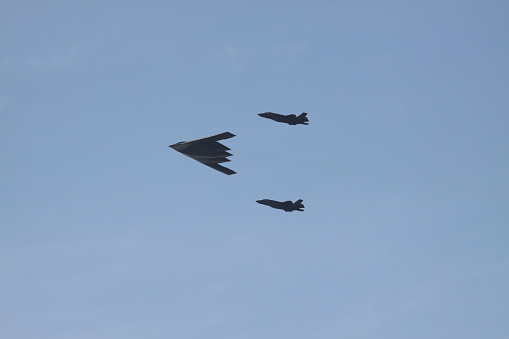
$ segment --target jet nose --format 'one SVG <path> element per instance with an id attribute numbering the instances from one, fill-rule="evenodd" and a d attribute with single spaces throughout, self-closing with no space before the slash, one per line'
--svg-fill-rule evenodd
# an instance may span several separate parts
<path id="1" fill-rule="evenodd" d="M 262 204 L 263 202 L 263 200 L 256 200 L 257 203 Z"/>

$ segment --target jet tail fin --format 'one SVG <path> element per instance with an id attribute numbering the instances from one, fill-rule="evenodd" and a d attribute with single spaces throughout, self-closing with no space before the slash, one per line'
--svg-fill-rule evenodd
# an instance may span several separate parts
<path id="1" fill-rule="evenodd" d="M 298 116 L 298 119 L 303 122 L 309 122 L 308 118 L 307 117 L 306 118 L 307 114 L 308 113 L 304 112 L 302 113 Z"/>
<path id="2" fill-rule="evenodd" d="M 297 200 L 294 204 L 294 207 L 299 208 L 304 208 L 304 205 L 302 204 L 303 200 L 301 199 Z"/>

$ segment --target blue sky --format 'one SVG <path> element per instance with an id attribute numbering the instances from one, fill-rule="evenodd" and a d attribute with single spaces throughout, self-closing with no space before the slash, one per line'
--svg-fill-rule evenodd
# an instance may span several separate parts
<path id="1" fill-rule="evenodd" d="M 7 339 L 267 338 L 326 339 L 507 338 L 509 306 L 509 149 L 509 29 L 507 1 L 499 1 L 207 1 L 6 1 L 0 3 L 0 150 L 1 154 L 0 337 Z M 228 166 L 239 173 L 228 177 L 167 148 L 171 144 L 227 131 L 237 136 L 224 142 L 234 153 Z M 256 116 L 266 110 L 285 114 L 309 112 L 310 126 L 287 126 Z M 287 213 L 254 203 L 263 198 L 282 200 L 304 199 L 305 212 Z"/>

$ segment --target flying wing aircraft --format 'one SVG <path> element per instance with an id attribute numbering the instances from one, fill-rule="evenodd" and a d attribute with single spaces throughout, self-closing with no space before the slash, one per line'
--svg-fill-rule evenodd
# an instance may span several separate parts
<path id="1" fill-rule="evenodd" d="M 293 203 L 292 201 L 287 201 L 281 202 L 269 199 L 263 199 L 261 200 L 257 200 L 256 202 L 260 204 L 269 206 L 276 209 L 281 209 L 287 212 L 298 211 L 303 211 L 304 206 L 302 203 L 303 199 L 300 199 Z"/>
<path id="2" fill-rule="evenodd" d="M 234 137 L 235 135 L 229 132 L 225 132 L 220 134 L 215 135 L 200 139 L 185 142 L 181 142 L 168 146 L 175 150 L 203 164 L 228 175 L 236 174 L 236 172 L 219 164 L 230 161 L 227 157 L 233 155 L 227 151 L 231 149 L 218 142 L 218 140 L 228 139 Z"/>
<path id="3" fill-rule="evenodd" d="M 308 125 L 308 118 L 306 117 L 307 113 L 305 112 L 301 113 L 298 117 L 294 114 L 284 115 L 276 113 L 270 112 L 266 112 L 264 113 L 259 113 L 258 115 L 265 118 L 271 119 L 278 122 L 286 123 L 290 125 L 295 125 L 299 124 Z"/>

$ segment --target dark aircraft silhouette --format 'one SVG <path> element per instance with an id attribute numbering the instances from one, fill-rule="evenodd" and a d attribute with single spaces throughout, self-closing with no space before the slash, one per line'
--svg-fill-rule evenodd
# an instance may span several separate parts
<path id="1" fill-rule="evenodd" d="M 223 133 L 200 139 L 185 142 L 181 142 L 168 146 L 189 157 L 225 174 L 230 175 L 234 174 L 237 172 L 218 164 L 221 163 L 231 161 L 227 157 L 233 155 L 227 151 L 231 149 L 218 142 L 218 140 L 228 139 L 236 136 L 228 131 Z"/>
<path id="2" fill-rule="evenodd" d="M 287 212 L 291 212 L 295 210 L 298 211 L 303 211 L 304 206 L 302 203 L 302 199 L 297 200 L 294 204 L 292 201 L 287 201 L 281 202 L 268 199 L 263 199 L 261 200 L 257 200 L 256 202 L 260 204 L 269 206 L 273 208 L 280 209 L 281 209 Z"/>
<path id="3" fill-rule="evenodd" d="M 294 114 L 284 115 L 271 112 L 267 112 L 258 114 L 260 116 L 266 118 L 271 119 L 278 122 L 286 123 L 290 125 L 295 125 L 299 124 L 308 125 L 308 118 L 306 117 L 307 113 L 305 112 L 301 113 L 298 117 Z"/>

